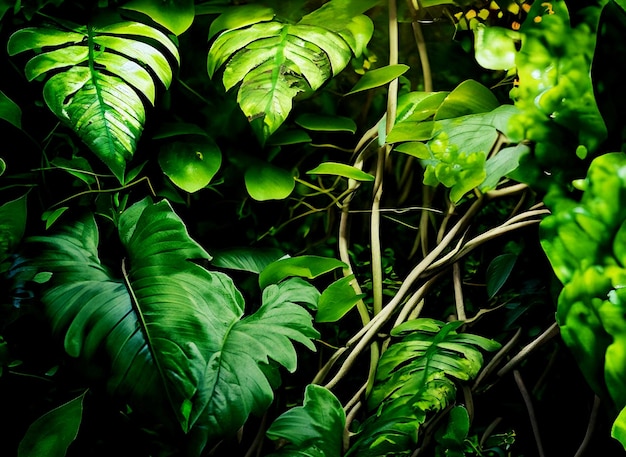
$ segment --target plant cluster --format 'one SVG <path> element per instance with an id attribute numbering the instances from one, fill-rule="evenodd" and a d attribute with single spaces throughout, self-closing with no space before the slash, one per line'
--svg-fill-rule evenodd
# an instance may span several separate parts
<path id="1" fill-rule="evenodd" d="M 617 111 L 624 86 L 615 76 L 616 60 L 626 61 L 626 5 L 623 0 L 577 2 L 429 0 L 205 0 L 25 0 L 0 2 L 0 34 L 6 50 L 0 87 L 0 127 L 5 139 L 0 152 L 0 397 L 8 423 L 2 453 L 23 457 L 100 455 L 167 456 L 514 456 L 581 453 L 593 445 L 626 448 L 625 256 L 626 134 Z M 550 425 L 580 429 L 582 442 L 564 443 Z"/>

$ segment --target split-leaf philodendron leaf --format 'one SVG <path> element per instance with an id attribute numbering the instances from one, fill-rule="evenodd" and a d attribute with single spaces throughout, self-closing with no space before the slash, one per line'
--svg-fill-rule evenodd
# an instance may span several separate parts
<path id="1" fill-rule="evenodd" d="M 15 265 L 16 270 L 52 272 L 42 299 L 53 334 L 62 340 L 67 354 L 104 373 L 110 393 L 123 398 L 136 408 L 154 408 L 148 412 L 156 416 L 171 409 L 184 432 L 200 428 L 205 443 L 211 443 L 238 430 L 252 413 L 262 413 L 273 399 L 273 390 L 266 374 L 268 364 L 278 364 L 293 372 L 296 367 L 296 353 L 292 341 L 314 349 L 311 339 L 318 336 L 307 308 L 315 309 L 319 295 L 313 286 L 299 279 L 289 279 L 264 288 L 260 308 L 253 314 L 244 316 L 244 300 L 230 278 L 224 274 L 207 270 L 192 260 L 210 260 L 209 254 L 189 236 L 183 223 L 166 201 L 153 204 L 146 199 L 132 206 L 119 217 L 118 232 L 125 253 L 114 272 L 102 264 L 98 256 L 99 232 L 93 216 L 86 216 L 48 236 L 30 238 L 25 245 L 33 251 Z"/>
<path id="2" fill-rule="evenodd" d="M 290 24 L 275 20 L 258 22 L 248 26 L 224 31 L 213 42 L 209 51 L 207 65 L 208 74 L 211 78 L 221 66 L 225 66 L 222 78 L 226 91 L 240 84 L 237 101 L 261 142 L 265 142 L 269 136 L 279 128 L 291 111 L 292 101 L 298 94 L 316 91 L 327 81 L 345 68 L 353 55 L 359 55 L 372 34 L 371 20 L 362 14 L 347 22 L 343 22 L 337 31 L 323 23 L 318 23 L 315 17 L 305 17 L 300 23 Z"/>
<path id="3" fill-rule="evenodd" d="M 171 40 L 159 30 L 137 22 L 119 22 L 105 25 L 76 26 L 70 29 L 65 27 L 25 28 L 17 31 L 10 38 L 8 44 L 9 55 L 13 55 L 27 51 L 33 51 L 37 54 L 27 62 L 25 69 L 26 76 L 29 81 L 48 75 L 43 90 L 45 102 L 53 113 L 76 133 L 85 143 L 109 168 L 122 184 L 127 162 L 133 157 L 144 126 L 146 116 L 144 102 L 154 105 L 158 82 L 167 88 L 173 79 L 172 62 L 179 62 L 178 50 Z"/>

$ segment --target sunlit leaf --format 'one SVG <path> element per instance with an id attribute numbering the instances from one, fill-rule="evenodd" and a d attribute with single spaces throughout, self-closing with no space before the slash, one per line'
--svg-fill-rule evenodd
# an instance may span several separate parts
<path id="1" fill-rule="evenodd" d="M 359 92 L 383 86 L 405 73 L 410 67 L 403 64 L 396 64 L 368 71 L 362 77 L 346 95 L 350 95 Z"/>
<path id="2" fill-rule="evenodd" d="M 271 164 L 258 162 L 260 163 L 247 169 L 244 176 L 246 189 L 252 198 L 259 201 L 274 200 L 279 200 L 289 197 L 295 186 L 295 181 L 292 174 L 288 171 L 277 167 Z"/>
<path id="3" fill-rule="evenodd" d="M 375 180 L 375 177 L 359 169 L 352 166 L 341 163 L 331 162 L 324 162 L 311 170 L 307 171 L 307 174 L 318 174 L 339 176 L 359 181 L 370 182 Z"/>
<path id="4" fill-rule="evenodd" d="M 494 94 L 488 88 L 474 80 L 470 79 L 462 82 L 451 92 L 445 98 L 438 109 L 435 115 L 435 120 L 449 119 L 471 114 L 476 114 L 491 111 L 498 107 L 500 104 Z"/>
<path id="5" fill-rule="evenodd" d="M 244 27 L 260 22 L 268 21 L 274 18 L 275 13 L 272 8 L 264 5 L 254 4 L 243 4 L 229 7 L 212 22 L 209 30 L 208 39 L 212 39 L 217 34 L 225 30 L 232 30 Z"/>
<path id="6" fill-rule="evenodd" d="M 521 34 L 512 30 L 500 27 L 488 27 L 480 24 L 473 30 L 475 39 L 475 57 L 479 65 L 486 69 L 497 70 L 507 70 L 515 67 L 516 56 L 517 52 L 517 46 L 521 38 Z"/>
<path id="7" fill-rule="evenodd" d="M 180 35 L 190 27 L 195 17 L 193 0 L 171 0 L 156 2 L 152 0 L 132 0 L 123 4 L 122 8 L 139 12 L 145 14 L 157 23 L 165 27 L 176 35 Z"/>

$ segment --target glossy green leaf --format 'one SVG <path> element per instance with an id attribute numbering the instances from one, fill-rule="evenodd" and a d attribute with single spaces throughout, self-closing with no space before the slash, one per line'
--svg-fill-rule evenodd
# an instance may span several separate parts
<path id="1" fill-rule="evenodd" d="M 433 121 L 419 122 L 418 123 L 407 121 L 395 124 L 394 126 L 385 139 L 389 144 L 410 141 L 426 141 L 432 139 L 434 125 Z"/>
<path id="2" fill-rule="evenodd" d="M 292 174 L 288 171 L 277 167 L 268 163 L 259 162 L 258 164 L 247 169 L 244 176 L 246 189 L 252 198 L 259 201 L 276 200 L 286 199 L 291 193 L 295 186 L 295 181 Z"/>
<path id="3" fill-rule="evenodd" d="M 46 230 L 47 230 L 70 208 L 66 206 L 62 206 L 64 207 L 60 207 L 53 209 L 44 211 L 42 214 L 42 219 L 45 223 Z"/>
<path id="4" fill-rule="evenodd" d="M 158 160 L 162 170 L 175 184 L 186 192 L 193 193 L 207 186 L 220 168 L 222 157 L 220 149 L 214 141 L 207 135 L 194 140 L 176 141 L 164 145 L 161 149 Z"/>
<path id="5" fill-rule="evenodd" d="M 346 95 L 349 95 L 363 91 L 386 85 L 406 72 L 410 67 L 403 64 L 396 64 L 383 67 L 368 71 L 361 78 Z"/>
<path id="6" fill-rule="evenodd" d="M 356 439 L 346 456 L 360 456 L 400 455 L 416 445 L 419 431 L 429 413 L 440 411 L 453 401 L 456 391 L 454 380 L 470 380 L 478 374 L 483 362 L 481 350 L 494 351 L 500 347 L 499 343 L 473 334 L 456 332 L 463 322 L 444 323 L 433 319 L 422 318 L 405 322 L 392 330 L 392 336 L 402 338 L 391 344 L 381 357 L 377 367 L 374 386 L 367 401 L 369 415 L 360 428 Z"/>
<path id="7" fill-rule="evenodd" d="M 1 91 L 0 92 L 0 119 L 3 119 L 20 129 L 21 129 L 21 115 L 22 115 L 20 107 Z"/>
<path id="8" fill-rule="evenodd" d="M 464 457 L 466 448 L 465 441 L 469 432 L 470 426 L 470 420 L 468 410 L 463 406 L 454 406 L 450 411 L 448 415 L 448 421 L 445 427 L 438 430 L 435 436 L 437 443 L 437 451 L 439 456 L 454 457 Z"/>
<path id="9" fill-rule="evenodd" d="M 408 142 L 402 143 L 394 147 L 394 150 L 417 158 L 422 159 L 428 159 L 432 156 L 430 150 L 426 144 L 418 141 L 412 141 Z"/>
<path id="10" fill-rule="evenodd" d="M 329 285 L 322 293 L 319 301 L 318 308 L 315 318 L 315 322 L 335 322 L 339 320 L 357 304 L 361 300 L 365 297 L 365 294 L 357 294 L 351 284 L 355 279 L 354 274 L 341 278 Z"/>
<path id="11" fill-rule="evenodd" d="M 356 133 L 356 123 L 350 118 L 339 116 L 326 116 L 318 114 L 307 113 L 299 116 L 294 120 L 296 124 L 305 129 L 316 131 L 344 131 L 352 133 Z"/>
<path id="12" fill-rule="evenodd" d="M 271 457 L 287 456 L 294 457 L 298 456 L 302 457 L 311 456 L 338 457 L 342 456 L 343 438 L 343 431 L 345 427 L 346 417 L 342 406 L 338 399 L 326 388 L 310 383 L 306 388 L 304 401 L 302 406 L 295 407 L 282 414 L 272 423 L 266 434 L 272 441 L 284 440 L 288 443 L 278 451 L 267 455 Z"/>
<path id="13" fill-rule="evenodd" d="M 316 174 L 340 176 L 358 181 L 371 182 L 375 180 L 374 176 L 352 166 L 341 163 L 333 162 L 325 162 L 311 170 L 307 171 L 307 174 Z"/>
<path id="14" fill-rule="evenodd" d="M 7 259 L 8 255 L 13 251 L 16 246 L 21 240 L 25 232 L 27 212 L 27 194 L 17 199 L 0 205 L 0 263 Z"/>
<path id="15" fill-rule="evenodd" d="M 31 424 L 19 445 L 17 457 L 65 457 L 69 447 L 76 438 L 82 421 L 84 393 L 76 398 L 46 413 Z"/>
<path id="16" fill-rule="evenodd" d="M 292 276 L 313 279 L 323 274 L 328 273 L 338 268 L 347 268 L 346 264 L 337 259 L 325 257 L 309 255 L 303 256 L 291 257 L 278 260 L 267 266 L 261 273 L 259 277 L 259 283 L 262 288 L 266 287 L 271 284 L 276 284 L 284 279 Z"/>
<path id="17" fill-rule="evenodd" d="M 441 104 L 449 94 L 449 92 L 409 92 L 398 96 L 398 102 L 396 123 L 408 121 L 411 122 L 421 122 L 433 116 L 437 111 Z"/>
<path id="18" fill-rule="evenodd" d="M 176 35 L 180 35 L 188 29 L 192 24 L 195 16 L 193 0 L 171 0 L 156 2 L 149 0 L 132 0 L 123 4 L 121 8 L 139 12 L 145 14 L 157 23 L 165 27 Z"/>
<path id="19" fill-rule="evenodd" d="M 486 290 L 489 299 L 493 298 L 501 288 L 509 277 L 517 260 L 517 255 L 508 253 L 495 257 L 488 265 L 486 273 Z"/>
<path id="20" fill-rule="evenodd" d="M 476 61 L 484 68 L 494 70 L 508 70 L 515 67 L 517 48 L 521 39 L 521 34 L 512 30 L 500 27 L 490 27 L 480 24 L 473 31 L 475 44 L 474 48 Z"/>
<path id="21" fill-rule="evenodd" d="M 479 189 L 484 192 L 495 189 L 503 177 L 508 176 L 518 168 L 521 158 L 530 153 L 530 148 L 524 144 L 519 144 L 502 149 L 493 156 L 488 158 L 485 165 L 486 177 L 484 181 L 480 184 Z"/>
<path id="22" fill-rule="evenodd" d="M 291 111 L 293 98 L 300 93 L 310 93 L 318 89 L 328 80 L 344 69 L 349 62 L 353 52 L 350 46 L 342 36 L 323 27 L 305 24 L 288 24 L 270 20 L 227 31 L 219 35 L 210 47 L 207 63 L 207 71 L 211 78 L 219 67 L 225 66 L 222 79 L 226 91 L 239 84 L 237 101 L 261 142 L 265 142 L 269 136 L 279 128 Z"/>
<path id="23" fill-rule="evenodd" d="M 474 80 L 466 80 L 460 84 L 451 92 L 447 96 L 441 104 L 435 115 L 435 120 L 449 119 L 472 114 L 484 113 L 495 109 L 500 105 L 496 97 L 488 88 Z"/>
<path id="24" fill-rule="evenodd" d="M 173 76 L 172 66 L 169 59 L 179 60 L 177 49 L 169 38 L 158 30 L 137 22 L 121 22 L 98 27 L 74 27 L 72 31 L 52 28 L 27 28 L 19 30 L 10 37 L 8 45 L 9 54 L 14 55 L 31 49 L 37 54 L 27 62 L 25 72 L 28 79 L 33 80 L 44 75 L 52 75 L 46 80 L 43 91 L 46 103 L 53 113 L 76 133 L 109 168 L 123 184 L 126 164 L 134 155 L 145 121 L 145 103 L 154 104 L 158 81 L 168 88 Z"/>
<path id="25" fill-rule="evenodd" d="M 611 432 L 611 436 L 620 442 L 626 451 L 626 408 L 623 408 L 614 422 L 612 426 Z"/>
<path id="26" fill-rule="evenodd" d="M 207 270 L 189 259 L 210 259 L 209 254 L 189 236 L 183 223 L 166 201 L 154 204 L 143 199 L 120 215 L 118 231 L 125 254 L 119 260 L 117 275 L 103 265 L 98 258 L 98 230 L 93 217 L 85 217 L 51 235 L 29 239 L 30 254 L 16 265 L 16 269 L 33 269 L 53 273 L 42 298 L 52 331 L 63 341 L 66 353 L 96 371 L 108 373 L 107 386 L 110 393 L 127 401 L 132 408 L 157 417 L 174 415 L 183 431 L 196 430 L 206 443 L 212 444 L 241 427 L 251 413 L 261 413 L 273 399 L 272 388 L 262 367 L 271 359 L 292 372 L 296 366 L 296 354 L 292 341 L 314 348 L 311 339 L 319 336 L 312 326 L 311 314 L 299 304 L 310 307 L 320 293 L 304 281 L 288 280 L 264 289 L 260 309 L 245 318 L 243 298 L 227 275 Z"/>
<path id="27" fill-rule="evenodd" d="M 209 30 L 208 39 L 212 39 L 217 34 L 226 30 L 232 30 L 242 28 L 260 22 L 269 21 L 273 19 L 275 15 L 274 10 L 268 6 L 257 4 L 243 4 L 229 7 L 212 22 Z"/>

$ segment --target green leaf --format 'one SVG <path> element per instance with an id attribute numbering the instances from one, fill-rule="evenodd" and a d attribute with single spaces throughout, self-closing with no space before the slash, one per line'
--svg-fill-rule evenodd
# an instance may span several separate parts
<path id="1" fill-rule="evenodd" d="M 1 91 L 0 92 L 0 119 L 3 119 L 10 123 L 19 129 L 21 129 L 21 117 L 22 113 L 20 107 Z"/>
<path id="2" fill-rule="evenodd" d="M 483 358 L 479 349 L 493 351 L 500 347 L 499 343 L 476 335 L 456 332 L 463 322 L 444 323 L 433 319 L 422 318 L 406 322 L 393 329 L 391 335 L 402 339 L 391 344 L 381 357 L 377 366 L 374 385 L 367 402 L 369 415 L 360 428 L 356 440 L 346 456 L 364 456 L 401 455 L 417 443 L 419 429 L 425 421 L 428 414 L 443 410 L 455 398 L 456 390 L 453 379 L 465 381 L 475 378 L 482 366 Z"/>
<path id="3" fill-rule="evenodd" d="M 474 29 L 475 47 L 475 57 L 478 64 L 487 69 L 496 70 L 508 70 L 515 67 L 517 47 L 521 39 L 521 34 L 512 30 L 501 27 L 489 26 L 489 27 L 479 23 Z"/>
<path id="4" fill-rule="evenodd" d="M 319 26 L 303 24 L 287 24 L 276 21 L 254 23 L 250 26 L 226 31 L 217 37 L 209 51 L 207 63 L 208 74 L 211 78 L 219 67 L 225 66 L 222 79 L 226 91 L 240 83 L 237 98 L 238 102 L 256 134 L 262 143 L 283 123 L 291 111 L 293 98 L 300 93 L 310 93 L 320 88 L 326 81 L 339 73 L 349 62 L 353 51 L 342 36 Z"/>
<path id="5" fill-rule="evenodd" d="M 294 120 L 296 124 L 306 129 L 316 131 L 344 131 L 352 133 L 356 133 L 356 123 L 350 118 L 339 116 L 326 116 L 317 114 L 307 113 L 299 116 Z"/>
<path id="6" fill-rule="evenodd" d="M 175 184 L 186 192 L 193 193 L 207 186 L 219 169 L 222 161 L 221 151 L 215 142 L 207 135 L 194 140 L 178 141 L 170 142 L 162 147 L 158 158 L 159 164 L 165 175 L 169 177 Z"/>
<path id="7" fill-rule="evenodd" d="M 329 285 L 322 293 L 319 302 L 317 312 L 315 319 L 316 322 L 335 322 L 340 319 L 357 304 L 360 300 L 364 298 L 366 294 L 361 294 L 357 295 L 351 284 L 355 279 L 354 275 L 349 275 L 338 280 Z"/>
<path id="8" fill-rule="evenodd" d="M 212 261 L 212 265 L 218 267 L 251 272 L 258 274 L 271 263 L 279 259 L 284 256 L 284 252 L 276 248 L 234 248 L 214 253 Z"/>
<path id="9" fill-rule="evenodd" d="M 242 28 L 260 22 L 269 21 L 273 19 L 275 15 L 274 10 L 268 6 L 256 4 L 244 4 L 229 7 L 212 22 L 209 30 L 208 39 L 212 39 L 217 34 L 225 30 L 232 30 Z"/>
<path id="10" fill-rule="evenodd" d="M 611 436 L 621 443 L 626 451 L 626 408 L 623 408 L 614 422 L 612 426 L 611 432 Z"/>
<path id="11" fill-rule="evenodd" d="M 195 15 L 193 0 L 171 0 L 156 2 L 152 0 L 132 0 L 123 4 L 122 8 L 139 12 L 145 14 L 157 23 L 165 27 L 176 35 L 180 35 L 188 29 L 192 25 Z"/>
<path id="12" fill-rule="evenodd" d="M 342 453 L 343 441 L 343 431 L 345 427 L 346 417 L 342 406 L 338 399 L 326 388 L 310 383 L 306 388 L 304 401 L 302 406 L 295 407 L 282 414 L 271 425 L 266 434 L 268 438 L 274 441 L 282 439 L 289 443 L 277 452 L 269 454 L 269 456 L 299 456 L 303 457 L 308 456 L 340 457 Z"/>
<path id="13" fill-rule="evenodd" d="M 434 125 L 433 121 L 419 122 L 418 123 L 407 121 L 395 124 L 391 131 L 389 133 L 386 138 L 387 143 L 395 143 L 409 141 L 426 141 L 432 139 Z"/>
<path id="14" fill-rule="evenodd" d="M 293 276 L 302 277 L 312 279 L 339 268 L 347 268 L 346 264 L 337 259 L 310 255 L 306 255 L 281 259 L 274 262 L 267 266 L 261 273 L 259 277 L 259 283 L 262 289 L 271 284 L 275 284 L 286 278 Z"/>
<path id="15" fill-rule="evenodd" d="M 158 30 L 137 22 L 121 22 L 98 27 L 75 27 L 71 30 L 50 28 L 25 28 L 14 33 L 9 39 L 8 48 L 10 56 L 31 49 L 38 54 L 26 63 L 25 74 L 30 81 L 46 74 L 52 75 L 47 79 L 43 90 L 46 103 L 53 113 L 76 133 L 109 168 L 122 184 L 127 163 L 133 156 L 145 123 L 144 101 L 154 105 L 158 81 L 168 88 L 173 76 L 172 67 L 168 59 L 179 61 L 178 51 L 169 38 Z"/>
<path id="16" fill-rule="evenodd" d="M 474 80 L 466 80 L 460 84 L 451 92 L 447 96 L 438 109 L 435 115 L 435 120 L 449 119 L 472 114 L 482 113 L 494 110 L 499 106 L 499 102 L 495 96 L 488 88 Z"/>
<path id="17" fill-rule="evenodd" d="M 24 234 L 26 226 L 27 208 L 27 194 L 17 199 L 6 203 L 0 206 L 0 263 L 6 260 L 21 240 Z"/>
<path id="18" fill-rule="evenodd" d="M 433 116 L 437 111 L 441 104 L 449 94 L 449 92 L 409 92 L 398 96 L 398 102 L 396 122 L 421 122 Z"/>
<path id="19" fill-rule="evenodd" d="M 287 198 L 291 193 L 296 185 L 292 174 L 286 170 L 277 167 L 271 164 L 259 161 L 256 165 L 247 169 L 244 176 L 246 189 L 251 197 L 257 201 L 278 200 Z"/>
<path id="20" fill-rule="evenodd" d="M 430 150 L 426 144 L 418 141 L 413 141 L 400 144 L 394 147 L 394 150 L 417 158 L 422 159 L 428 159 L 432 156 Z"/>
<path id="21" fill-rule="evenodd" d="M 496 188 L 502 178 L 514 172 L 519 167 L 519 163 L 522 157 L 526 155 L 530 152 L 530 148 L 524 144 L 520 144 L 502 149 L 493 156 L 487 159 L 485 166 L 486 176 L 485 180 L 480 184 L 479 188 L 483 193 Z"/>
<path id="22" fill-rule="evenodd" d="M 76 438 L 82 420 L 84 393 L 76 398 L 46 413 L 31 424 L 19 445 L 17 457 L 37 457 L 41 456 L 52 457 L 65 457 L 69 447 Z"/>
<path id="23" fill-rule="evenodd" d="M 325 162 L 311 170 L 307 171 L 307 174 L 316 174 L 340 176 L 358 181 L 371 182 L 375 180 L 374 176 L 352 166 L 341 163 L 331 162 Z"/>
<path id="24" fill-rule="evenodd" d="M 48 210 L 41 214 L 42 219 L 45 223 L 46 231 L 70 208 L 66 206 L 63 207 L 59 207 L 53 210 Z"/>
<path id="25" fill-rule="evenodd" d="M 363 91 L 386 85 L 406 72 L 410 67 L 403 64 L 396 64 L 383 67 L 368 71 L 362 77 L 346 95 L 349 95 Z"/>
<path id="26" fill-rule="evenodd" d="M 42 297 L 53 334 L 62 340 L 68 356 L 78 358 L 94 372 L 108 372 L 107 386 L 110 393 L 123 399 L 135 410 L 158 417 L 169 417 L 172 410 L 183 431 L 197 430 L 207 443 L 212 444 L 240 428 L 252 412 L 262 413 L 272 401 L 273 393 L 264 368 L 271 360 L 291 371 L 296 368 L 296 354 L 292 340 L 314 350 L 311 339 L 319 336 L 312 326 L 312 316 L 301 305 L 316 306 L 319 293 L 313 286 L 295 278 L 264 288 L 261 307 L 254 314 L 244 317 L 243 298 L 227 275 L 209 271 L 189 259 L 210 259 L 209 254 L 189 236 L 184 225 L 166 201 L 154 204 L 145 199 L 133 205 L 120 216 L 118 230 L 125 254 L 119 261 L 120 279 L 103 266 L 98 257 L 98 231 L 93 217 L 85 217 L 49 236 L 30 238 L 29 245 L 32 253 L 17 263 L 16 270 L 34 268 L 53 274 Z"/>
<path id="27" fill-rule="evenodd" d="M 498 292 L 504 284 L 510 275 L 516 262 L 517 258 L 516 254 L 507 253 L 498 256 L 493 259 L 487 267 L 486 276 L 486 288 L 489 299 L 493 298 Z"/>

